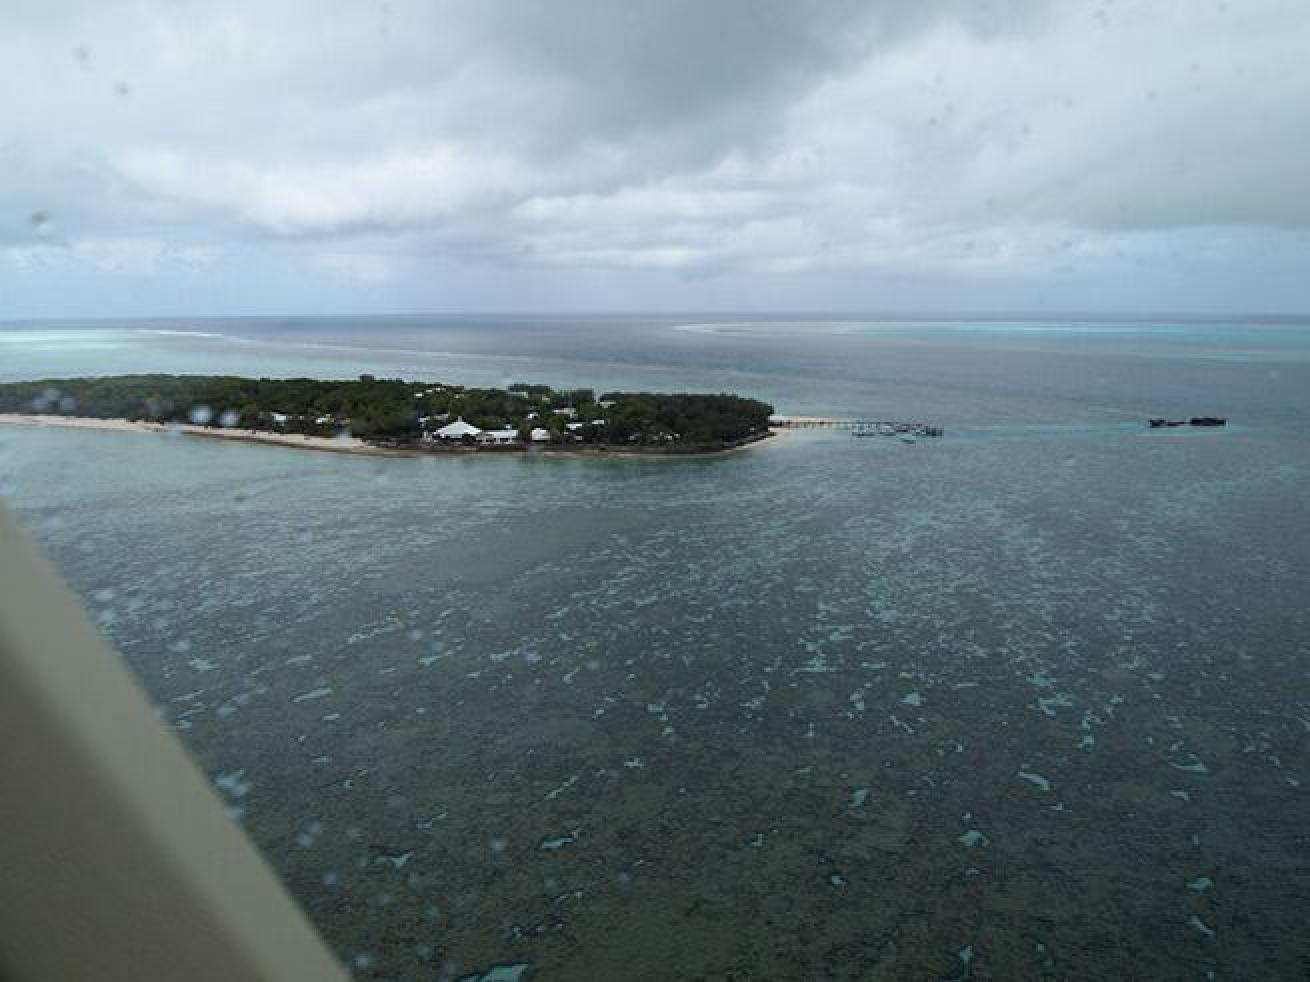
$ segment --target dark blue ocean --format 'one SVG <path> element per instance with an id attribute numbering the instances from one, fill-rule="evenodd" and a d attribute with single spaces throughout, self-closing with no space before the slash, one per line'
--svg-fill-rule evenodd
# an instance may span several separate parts
<path id="1" fill-rule="evenodd" d="M 50 554 L 230 808 L 360 979 L 1262 979 L 1310 977 L 1310 613 L 1310 323 L 1293 321 L 906 320 L 699 316 L 226 319 L 0 325 L 0 380 L 146 371 L 347 377 L 363 373 L 484 385 L 523 381 L 617 389 L 732 391 L 769 400 L 782 413 L 918 420 L 945 426 L 946 436 L 909 445 L 832 431 L 797 431 L 747 450 L 701 459 L 371 458 L 143 434 L 0 425 L 0 492 Z M 1149 431 L 1148 416 L 1226 415 L 1224 429 Z"/>

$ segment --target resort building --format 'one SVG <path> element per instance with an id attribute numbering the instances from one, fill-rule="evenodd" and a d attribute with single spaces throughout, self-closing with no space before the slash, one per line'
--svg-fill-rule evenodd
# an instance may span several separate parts
<path id="1" fill-rule="evenodd" d="M 475 438 L 484 431 L 464 421 L 461 418 L 444 426 L 435 431 L 436 438 L 443 440 L 461 440 L 467 438 Z"/>

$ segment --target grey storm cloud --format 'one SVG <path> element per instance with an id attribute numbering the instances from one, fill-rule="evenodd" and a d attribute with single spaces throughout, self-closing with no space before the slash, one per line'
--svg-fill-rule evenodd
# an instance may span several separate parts
<path id="1" fill-rule="evenodd" d="M 275 284 L 287 309 L 315 298 L 377 306 L 494 306 L 507 296 L 580 306 L 623 299 L 635 306 L 746 302 L 880 306 L 894 280 L 970 304 L 1019 303 L 1035 289 L 1071 306 L 1117 282 L 1125 305 L 1185 302 L 1189 285 L 1206 282 L 1208 303 L 1303 304 L 1310 207 L 1310 68 L 1310 12 L 1300 0 L 1221 2 L 857 2 L 853 0 L 308 2 L 10 2 L 0 26 L 0 288 L 13 300 L 11 313 L 65 309 L 41 298 L 53 290 L 74 307 L 101 282 L 132 280 L 141 309 L 233 294 L 255 281 Z M 1231 273 L 1228 293 L 1216 300 L 1212 281 L 1220 268 Z"/>

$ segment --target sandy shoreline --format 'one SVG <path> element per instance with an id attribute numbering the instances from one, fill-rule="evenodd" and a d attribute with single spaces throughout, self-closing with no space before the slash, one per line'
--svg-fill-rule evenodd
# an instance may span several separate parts
<path id="1" fill-rule="evenodd" d="M 371 446 L 361 439 L 351 437 L 319 437 L 296 434 L 282 434 L 241 429 L 218 429 L 190 424 L 165 424 L 142 421 L 34 414 L 0 413 L 0 424 L 6 424 L 104 430 L 117 432 L 150 433 L 167 436 L 182 435 L 332 452 L 397 456 L 401 451 Z"/>
<path id="2" fill-rule="evenodd" d="M 167 436 L 190 436 L 326 452 L 384 456 L 437 456 L 476 455 L 479 450 L 435 452 L 413 449 L 378 447 L 355 437 L 321 437 L 239 429 L 221 429 L 190 424 L 152 422 L 28 413 L 0 413 L 0 424 L 104 430 L 116 432 L 145 433 Z M 772 442 L 785 431 L 771 427 L 769 437 L 751 441 L 735 447 L 683 454 L 626 452 L 621 450 L 550 449 L 542 452 L 551 456 L 562 455 L 600 457 L 638 457 L 656 459 L 675 459 L 722 454 Z"/>

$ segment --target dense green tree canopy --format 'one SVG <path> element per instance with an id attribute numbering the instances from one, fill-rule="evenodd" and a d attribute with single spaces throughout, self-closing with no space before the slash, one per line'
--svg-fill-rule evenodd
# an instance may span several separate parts
<path id="1" fill-rule="evenodd" d="M 362 376 L 355 380 L 283 379 L 149 374 L 31 381 L 0 385 L 0 412 L 29 412 L 169 422 L 329 435 L 345 430 L 369 440 L 413 442 L 450 421 L 461 418 L 482 429 L 513 428 L 527 435 L 534 427 L 549 430 L 554 441 L 610 446 L 662 446 L 672 449 L 722 447 L 763 433 L 773 407 L 760 401 L 727 394 L 605 393 L 598 400 L 593 389 L 556 390 L 544 385 L 515 384 L 506 389 L 477 388 Z"/>

